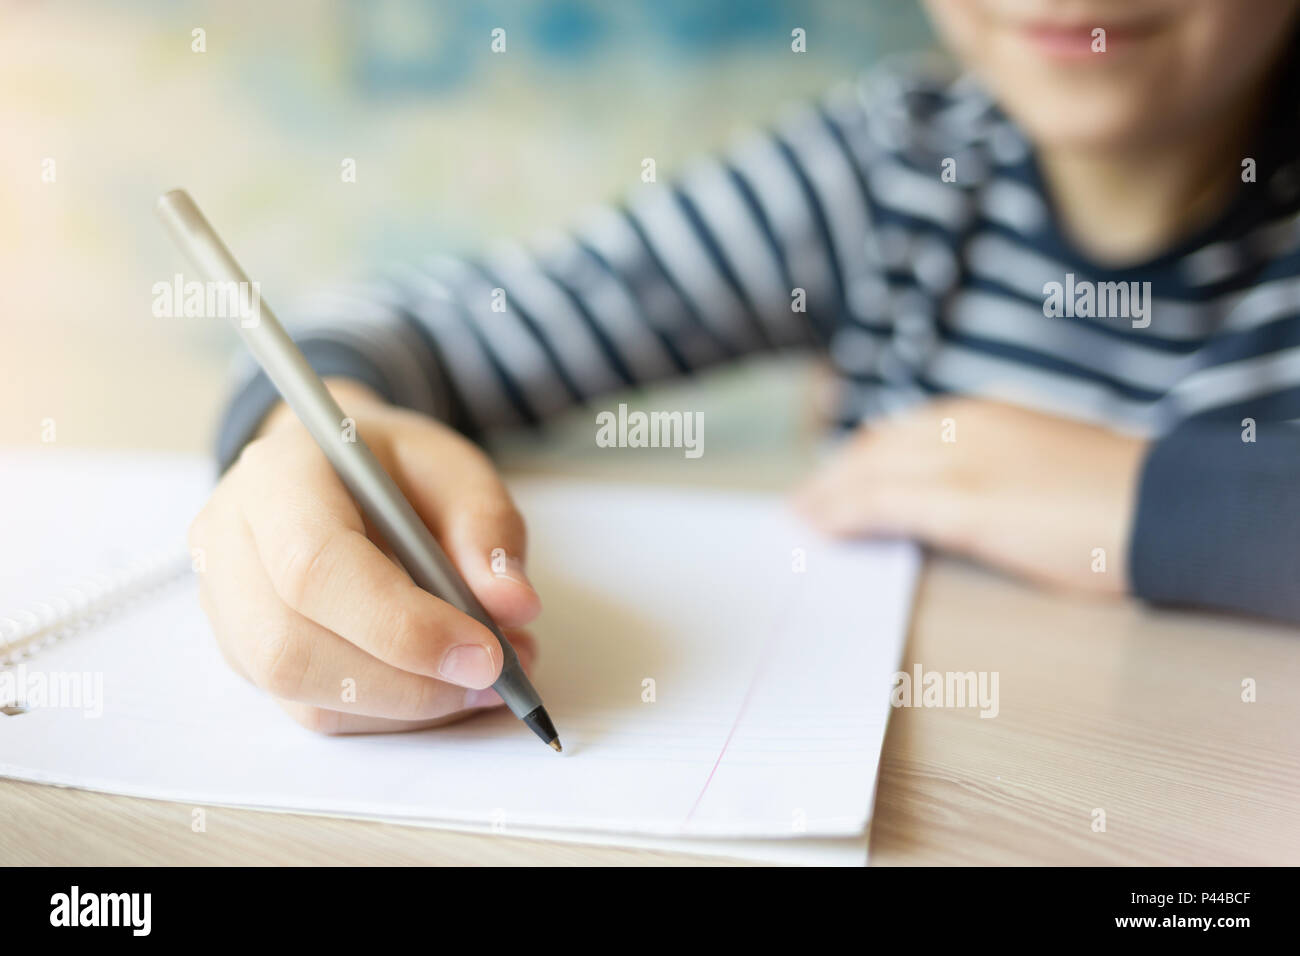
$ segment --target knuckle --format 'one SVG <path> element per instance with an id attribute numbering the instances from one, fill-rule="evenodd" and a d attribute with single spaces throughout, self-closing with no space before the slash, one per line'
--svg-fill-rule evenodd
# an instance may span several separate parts
<path id="1" fill-rule="evenodd" d="M 309 643 L 294 636 L 287 622 L 272 628 L 256 641 L 250 654 L 247 666 L 249 676 L 255 684 L 275 697 L 292 700 L 300 691 L 307 673 L 310 650 Z"/>
<path id="2" fill-rule="evenodd" d="M 414 688 L 399 701 L 397 718 L 405 720 L 423 720 L 442 716 L 446 711 L 443 692 L 438 684 L 431 680 L 414 681 Z"/>
<path id="3" fill-rule="evenodd" d="M 427 629 L 417 615 L 411 609 L 403 608 L 395 611 L 386 623 L 389 638 L 394 649 L 409 657 L 413 650 L 427 644 Z"/>
<path id="4" fill-rule="evenodd" d="M 286 604 L 295 609 L 301 609 L 317 575 L 322 572 L 331 544 L 332 537 L 313 533 L 305 529 L 301 529 L 281 545 L 268 563 L 267 571 L 271 578 L 275 591 Z"/>
<path id="5" fill-rule="evenodd" d="M 256 470 L 266 463 L 272 452 L 274 443 L 268 437 L 264 436 L 253 439 L 242 448 L 234 466 L 245 474 L 251 470 Z"/>
<path id="6" fill-rule="evenodd" d="M 430 639 L 429 629 L 421 615 L 411 608 L 396 608 L 372 617 L 374 629 L 371 642 L 376 656 L 395 667 L 414 672 L 424 671 L 434 664 L 434 654 L 437 642 Z"/>

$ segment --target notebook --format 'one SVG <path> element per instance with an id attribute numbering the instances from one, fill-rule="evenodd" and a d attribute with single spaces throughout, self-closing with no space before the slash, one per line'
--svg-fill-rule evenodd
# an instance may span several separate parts
<path id="1" fill-rule="evenodd" d="M 919 557 L 914 545 L 900 542 L 843 544 L 824 540 L 789 516 L 777 496 L 543 480 L 511 485 L 530 527 L 529 571 L 546 605 L 535 631 L 542 649 L 533 677 L 565 741 L 563 756 L 546 749 L 504 709 L 448 727 L 408 734 L 326 737 L 302 729 L 224 664 L 196 600 L 195 562 L 184 546 L 185 529 L 211 488 L 211 466 L 201 459 L 65 451 L 53 448 L 0 453 L 0 640 L 8 641 L 0 697 L 22 691 L 28 706 L 0 713 L 0 776 L 178 802 L 368 818 L 509 835 L 674 849 L 782 862 L 862 863 L 892 683 L 901 656 Z"/>

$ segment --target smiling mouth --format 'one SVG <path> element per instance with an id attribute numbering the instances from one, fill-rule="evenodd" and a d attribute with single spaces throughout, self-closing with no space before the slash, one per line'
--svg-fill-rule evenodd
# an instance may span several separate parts
<path id="1" fill-rule="evenodd" d="M 1155 20 L 1125 23 L 1065 24 L 1046 22 L 1035 22 L 1022 25 L 1016 28 L 1028 44 L 1041 54 L 1058 60 L 1077 60 L 1093 57 L 1100 58 L 1104 53 L 1121 52 L 1152 36 L 1158 31 L 1160 24 Z"/>

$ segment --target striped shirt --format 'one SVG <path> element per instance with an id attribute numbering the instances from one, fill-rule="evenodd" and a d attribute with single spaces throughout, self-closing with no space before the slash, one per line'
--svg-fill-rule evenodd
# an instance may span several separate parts
<path id="1" fill-rule="evenodd" d="M 1300 473 L 1300 439 L 1289 421 L 1300 418 L 1300 174 L 1294 87 L 1288 83 L 1252 154 L 1253 168 L 1217 221 L 1146 263 L 1119 269 L 1098 266 L 1069 245 L 1055 219 L 1030 144 L 975 81 L 896 67 L 840 89 L 740 142 L 724 155 L 691 164 L 673 183 L 639 185 L 621 205 L 597 209 L 570 231 L 495 247 L 475 260 L 439 257 L 309 299 L 290 317 L 295 336 L 318 372 L 363 380 L 390 400 L 444 420 L 469 434 L 534 423 L 625 386 L 668 379 L 758 352 L 821 350 L 827 354 L 841 385 L 836 418 L 846 428 L 947 393 L 983 396 L 1153 439 L 1141 484 L 1131 557 L 1134 588 L 1152 601 L 1197 603 L 1300 620 L 1300 511 L 1289 500 L 1292 476 Z M 232 462 L 275 397 L 266 379 L 249 373 L 237 388 L 218 443 L 222 468 Z M 1246 418 L 1255 421 L 1256 442 L 1241 440 Z M 1057 287 L 1059 309 L 1044 304 Z"/>

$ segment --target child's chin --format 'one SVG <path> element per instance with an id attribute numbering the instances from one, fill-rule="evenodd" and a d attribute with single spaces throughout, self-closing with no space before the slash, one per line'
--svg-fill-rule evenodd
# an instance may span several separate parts
<path id="1" fill-rule="evenodd" d="M 1164 111 L 1155 114 L 1151 109 L 1139 106 L 1144 101 L 1130 90 L 1062 90 L 1061 96 L 1038 95 L 1028 102 L 1017 96 L 1002 96 L 1002 104 L 1037 147 L 1100 150 L 1151 143 L 1172 125 L 1175 118 Z"/>

